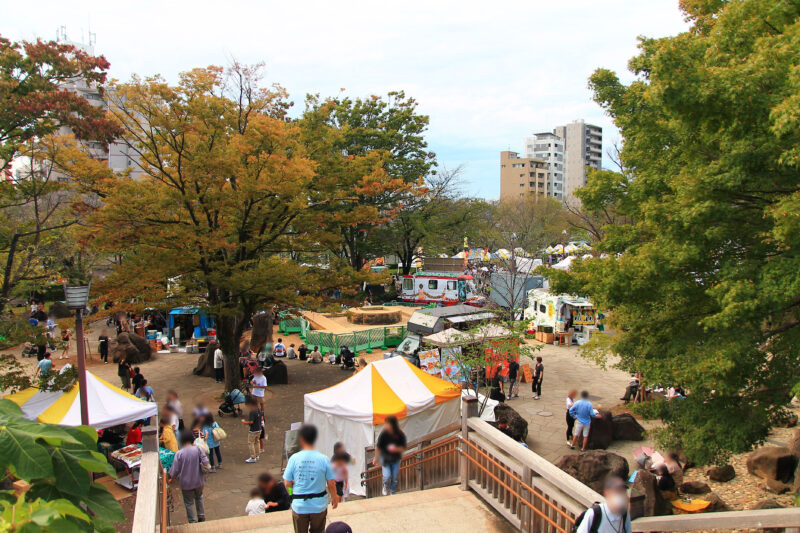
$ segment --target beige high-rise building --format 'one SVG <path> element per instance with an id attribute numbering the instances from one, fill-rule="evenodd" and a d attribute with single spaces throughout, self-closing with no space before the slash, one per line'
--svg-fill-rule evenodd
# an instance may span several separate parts
<path id="1" fill-rule="evenodd" d="M 548 178 L 548 164 L 546 160 L 540 158 L 520 157 L 517 152 L 504 151 L 500 152 L 500 199 L 518 198 L 532 195 L 537 198 L 552 195 Z"/>
<path id="2" fill-rule="evenodd" d="M 574 199 L 574 191 L 586 184 L 586 167 L 600 169 L 602 161 L 602 129 L 598 126 L 587 124 L 582 120 L 576 120 L 571 123 L 554 128 L 554 134 L 564 141 L 565 163 L 564 195 L 565 199 Z"/>

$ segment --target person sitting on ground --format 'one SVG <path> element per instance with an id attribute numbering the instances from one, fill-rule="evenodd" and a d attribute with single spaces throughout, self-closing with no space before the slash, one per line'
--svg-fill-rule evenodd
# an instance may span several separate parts
<path id="1" fill-rule="evenodd" d="M 296 359 L 297 355 L 295 350 L 295 346 L 292 342 L 287 349 L 286 354 L 287 359 Z"/>
<path id="2" fill-rule="evenodd" d="M 286 348 L 282 341 L 282 338 L 279 338 L 276 344 L 275 344 L 273 352 L 275 357 L 278 358 L 285 357 L 286 355 Z"/>
<path id="3" fill-rule="evenodd" d="M 604 482 L 603 495 L 606 501 L 601 504 L 595 503 L 580 516 L 576 522 L 577 528 L 576 533 L 631 533 L 632 529 L 628 509 L 629 500 L 627 493 L 627 485 L 620 477 L 611 475 Z"/>
<path id="4" fill-rule="evenodd" d="M 305 344 L 306 343 L 301 343 L 301 344 L 298 349 L 298 353 L 299 357 L 300 360 L 305 361 L 307 360 L 308 349 Z"/>
<path id="5" fill-rule="evenodd" d="M 318 346 L 315 346 L 313 351 L 309 355 L 307 362 L 314 364 L 323 363 L 323 357 L 320 351 Z"/>
<path id="6" fill-rule="evenodd" d="M 677 491 L 675 482 L 666 465 L 662 463 L 657 472 L 657 486 L 666 500 L 672 500 L 677 498 Z"/>
<path id="7" fill-rule="evenodd" d="M 260 495 L 266 504 L 265 511 L 267 513 L 288 510 L 291 506 L 291 498 L 283 482 L 276 479 L 269 473 L 262 473 L 258 478 L 258 485 L 257 490 L 259 490 Z"/>
<path id="8" fill-rule="evenodd" d="M 264 499 L 262 498 L 260 490 L 257 488 L 253 488 L 250 493 L 250 499 L 246 505 L 245 512 L 248 516 L 257 515 L 265 513 L 266 505 Z"/>
<path id="9" fill-rule="evenodd" d="M 341 355 L 341 369 L 353 369 L 355 366 L 355 358 L 353 352 L 346 348 L 343 348 Z"/>
<path id="10" fill-rule="evenodd" d="M 633 399 L 635 400 L 640 386 L 640 382 L 639 373 L 631 374 L 631 379 L 626 389 L 624 396 L 619 399 L 627 403 Z"/>

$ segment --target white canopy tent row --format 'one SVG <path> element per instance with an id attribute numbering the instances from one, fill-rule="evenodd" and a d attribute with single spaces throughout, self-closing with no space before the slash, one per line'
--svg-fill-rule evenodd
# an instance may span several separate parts
<path id="1" fill-rule="evenodd" d="M 342 442 L 356 463 L 349 469 L 349 483 L 351 494 L 366 495 L 361 484 L 361 473 L 366 470 L 365 457 L 365 448 L 376 444 L 378 436 L 387 417 L 393 415 L 397 417 L 408 441 L 413 440 L 458 422 L 460 418 L 460 387 L 427 373 L 412 365 L 403 356 L 373 362 L 347 380 L 326 389 L 304 395 L 304 422 L 317 426 L 319 433 L 316 449 L 330 455 L 336 442 Z"/>
<path id="2" fill-rule="evenodd" d="M 151 417 L 157 415 L 158 408 L 156 403 L 143 401 L 87 371 L 86 375 L 89 424 L 98 430 Z M 81 426 L 79 385 L 77 381 L 68 391 L 41 391 L 35 386 L 5 397 L 20 406 L 24 417 L 32 421 L 69 426 Z"/>

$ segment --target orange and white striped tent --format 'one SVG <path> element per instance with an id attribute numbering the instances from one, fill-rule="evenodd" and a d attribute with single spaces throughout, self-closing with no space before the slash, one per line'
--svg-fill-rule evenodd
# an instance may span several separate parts
<path id="1" fill-rule="evenodd" d="M 396 416 L 409 441 L 460 421 L 460 387 L 422 371 L 400 356 L 371 363 L 360 372 L 332 387 L 304 395 L 304 422 L 317 426 L 319 433 L 316 449 L 324 454 L 331 454 L 335 442 L 343 442 L 356 463 L 349 471 L 351 492 L 364 495 L 359 476 L 364 469 L 364 448 L 375 444 L 386 418 L 391 415 Z"/>

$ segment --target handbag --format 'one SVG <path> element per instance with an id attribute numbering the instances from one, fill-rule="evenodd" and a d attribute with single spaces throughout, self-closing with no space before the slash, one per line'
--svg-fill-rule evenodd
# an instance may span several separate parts
<path id="1" fill-rule="evenodd" d="M 207 475 L 213 472 L 212 468 L 209 464 L 205 463 L 202 461 L 203 455 L 199 453 L 198 457 L 200 470 L 202 475 Z"/>
<path id="2" fill-rule="evenodd" d="M 207 444 L 203 438 L 199 437 L 194 440 L 193 444 L 198 448 L 204 453 L 208 456 L 209 450 L 208 446 Z"/>
<path id="3" fill-rule="evenodd" d="M 212 434 L 215 441 L 219 442 L 227 438 L 227 434 L 224 429 L 219 426 L 215 424 L 215 425 L 212 429 Z"/>

